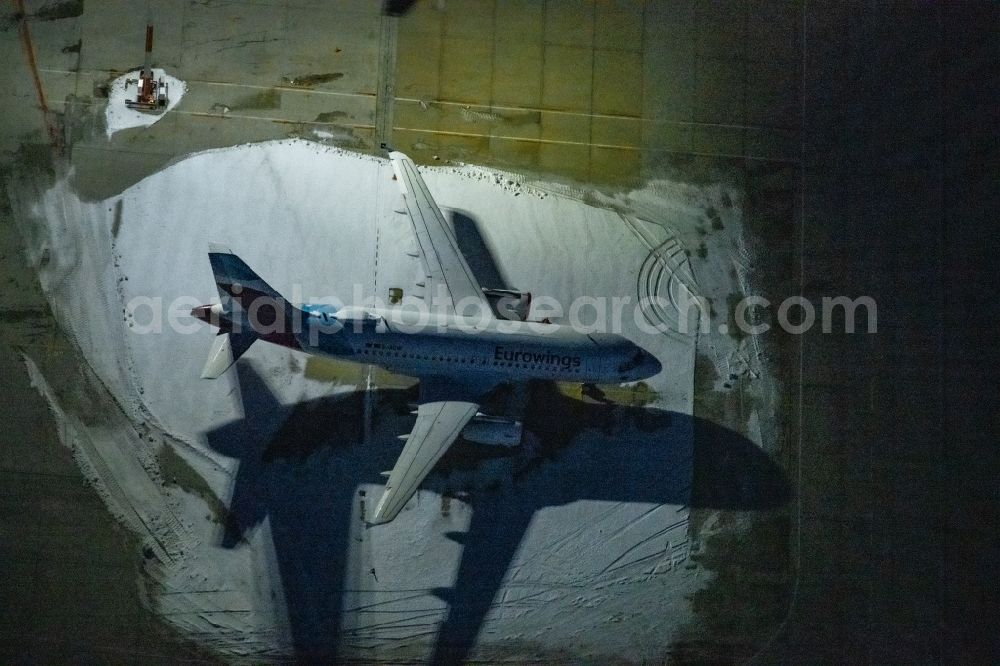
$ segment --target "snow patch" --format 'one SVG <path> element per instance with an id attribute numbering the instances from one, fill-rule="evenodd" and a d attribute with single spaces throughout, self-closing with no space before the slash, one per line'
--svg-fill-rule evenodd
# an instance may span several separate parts
<path id="1" fill-rule="evenodd" d="M 284 140 L 202 152 L 182 160 L 105 201 L 83 203 L 63 180 L 33 209 L 42 232 L 29 256 L 47 257 L 39 277 L 58 319 L 131 422 L 89 432 L 86 467 L 121 498 L 159 531 L 157 512 L 169 515 L 178 546 L 170 546 L 157 607 L 178 628 L 228 654 L 266 657 L 326 646 L 301 643 L 339 639 L 340 656 L 370 657 L 377 648 L 429 655 L 450 605 L 472 595 L 462 558 L 495 547 L 481 520 L 498 527 L 517 515 L 523 532 L 500 562 L 495 600 L 481 625 L 481 645 L 506 635 L 520 635 L 554 649 L 577 643 L 634 659 L 653 659 L 674 628 L 689 620 L 686 598 L 705 581 L 683 567 L 687 557 L 687 509 L 683 493 L 661 494 L 659 487 L 685 488 L 691 477 L 682 431 L 656 436 L 622 425 L 611 434 L 585 429 L 562 457 L 516 483 L 467 503 L 424 488 L 394 523 L 369 530 L 363 524 L 382 491 L 379 471 L 390 468 L 411 421 L 374 400 L 372 423 L 354 431 L 359 410 L 344 399 L 366 386 L 348 374 L 336 379 L 309 375 L 304 355 L 266 344 L 255 344 L 238 368 L 214 382 L 197 379 L 215 331 L 185 315 L 192 307 L 216 297 L 207 251 L 209 241 L 224 241 L 276 289 L 299 302 L 334 296 L 351 303 L 356 282 L 366 300 L 397 285 L 416 293 L 412 226 L 399 212 L 400 194 L 388 162 L 303 140 Z M 463 167 L 421 169 L 436 200 L 473 220 L 508 286 L 554 297 L 567 306 L 575 296 L 630 296 L 636 302 L 636 276 L 653 243 L 670 236 L 661 225 L 624 222 L 619 210 L 595 207 L 512 174 Z M 138 459 L 127 459 L 134 432 L 155 431 L 184 447 L 184 457 L 231 513 L 239 532 L 213 522 L 201 497 L 157 483 Z M 651 350 L 670 371 L 648 381 L 659 409 L 691 414 L 694 339 L 645 332 L 627 308 L 622 333 Z M 151 310 L 128 308 L 137 299 L 159 299 L 163 333 L 141 335 Z M 636 459 L 655 474 L 645 495 L 635 493 Z M 605 481 L 599 471 L 620 462 L 618 479 Z M 674 209 L 649 193 L 650 210 Z M 304 448 L 274 454 L 275 441 Z M 340 636 L 329 635 L 333 617 Z M 166 325 L 172 315 L 182 330 Z M 57 410 L 61 421 L 79 424 Z M 180 98 L 171 82 L 172 104 Z"/>

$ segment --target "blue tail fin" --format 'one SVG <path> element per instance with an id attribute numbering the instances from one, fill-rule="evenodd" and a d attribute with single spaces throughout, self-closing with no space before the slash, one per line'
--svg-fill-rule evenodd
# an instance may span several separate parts
<path id="1" fill-rule="evenodd" d="M 209 243 L 209 258 L 222 305 L 196 307 L 191 313 L 196 317 L 218 326 L 220 330 L 202 373 L 204 378 L 217 378 L 259 339 L 292 347 L 298 347 L 291 325 L 296 321 L 301 321 L 301 313 L 251 269 L 245 262 L 224 246 Z"/>
<path id="2" fill-rule="evenodd" d="M 264 296 L 274 300 L 284 301 L 283 297 L 254 272 L 246 263 L 226 247 L 213 243 L 209 243 L 209 258 L 222 303 L 226 304 L 228 299 L 234 299 L 247 310 L 255 299 Z"/>

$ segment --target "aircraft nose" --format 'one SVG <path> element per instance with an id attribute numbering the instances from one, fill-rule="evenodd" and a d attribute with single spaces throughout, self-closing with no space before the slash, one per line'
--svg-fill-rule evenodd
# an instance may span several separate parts
<path id="1" fill-rule="evenodd" d="M 642 366 L 644 377 L 651 377 L 662 372 L 662 365 L 657 358 L 652 355 L 653 354 L 646 353 L 643 365 Z"/>
<path id="2" fill-rule="evenodd" d="M 623 372 L 622 381 L 635 381 L 651 377 L 661 372 L 662 366 L 655 356 L 640 348 L 637 348 L 630 362 L 619 368 Z"/>

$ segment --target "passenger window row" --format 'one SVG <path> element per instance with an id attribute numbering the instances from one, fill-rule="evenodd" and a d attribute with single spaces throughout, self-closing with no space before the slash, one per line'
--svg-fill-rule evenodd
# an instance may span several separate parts
<path id="1" fill-rule="evenodd" d="M 366 348 L 361 351 L 365 355 L 384 357 L 412 358 L 412 359 L 486 366 L 491 363 L 495 367 L 512 367 L 532 369 L 553 369 L 549 366 L 501 361 L 489 361 L 485 359 L 479 359 L 460 357 L 432 356 L 396 351 L 390 351 Z M 570 368 L 559 366 L 555 370 L 566 373 L 580 373 L 580 368 Z"/>

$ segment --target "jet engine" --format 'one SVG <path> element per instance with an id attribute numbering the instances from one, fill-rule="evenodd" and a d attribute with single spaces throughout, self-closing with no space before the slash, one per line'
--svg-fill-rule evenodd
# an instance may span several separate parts
<path id="1" fill-rule="evenodd" d="M 493 446 L 512 447 L 518 446 L 521 442 L 523 427 L 521 422 L 501 417 L 490 416 L 479 413 L 463 428 L 462 437 L 466 440 L 480 444 Z"/>
<path id="2" fill-rule="evenodd" d="M 526 321 L 529 315 L 531 300 L 531 293 L 505 289 L 483 288 L 483 292 L 495 314 L 499 318 L 509 320 Z"/>

